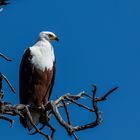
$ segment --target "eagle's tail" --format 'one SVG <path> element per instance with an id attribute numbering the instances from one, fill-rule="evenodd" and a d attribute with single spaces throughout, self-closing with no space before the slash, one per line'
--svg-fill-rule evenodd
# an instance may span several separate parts
<path id="1" fill-rule="evenodd" d="M 40 116 L 40 113 L 36 111 L 30 110 L 31 115 L 34 123 L 36 125 L 38 125 Z M 27 118 L 27 126 L 28 130 L 31 130 L 33 127 L 31 123 L 30 122 L 29 118 Z"/>

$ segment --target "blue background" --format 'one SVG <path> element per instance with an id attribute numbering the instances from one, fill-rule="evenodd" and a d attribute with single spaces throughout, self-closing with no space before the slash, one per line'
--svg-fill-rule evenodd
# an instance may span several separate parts
<path id="1" fill-rule="evenodd" d="M 125 139 L 129 140 L 136 139 L 136 140 L 140 139 L 139 131 L 140 125 L 140 99 L 140 29 L 140 2 L 137 0 L 85 0 L 78 1 L 74 0 L 69 1 L 63 0 L 41 0 L 19 0 L 17 1 L 11 0 L 11 4 L 4 8 L 4 11 L 0 12 L 0 52 L 12 58 L 13 62 L 7 62 L 1 58 L 0 63 L 0 71 L 6 75 L 16 89 L 17 93 L 16 95 L 12 94 L 5 82 L 4 88 L 5 94 L 5 100 L 15 104 L 19 103 L 18 94 L 18 72 L 21 59 L 24 50 L 35 43 L 39 32 L 43 30 L 47 30 L 52 31 L 58 35 L 60 39 L 59 43 L 53 43 L 57 60 L 57 72 L 54 89 L 51 98 L 54 99 L 58 96 L 68 92 L 75 94 L 84 90 L 89 93 L 91 93 L 91 84 L 95 83 L 98 87 L 98 95 L 102 95 L 106 91 L 115 86 L 119 86 L 119 90 L 109 97 L 108 101 L 100 104 L 100 109 L 103 113 L 102 115 L 104 119 L 103 123 L 96 128 L 77 133 L 80 139 L 81 140 L 91 139 L 98 140 L 112 140 Z M 13 128 L 9 128 L 8 123 L 0 119 L 0 137 L 6 140 L 13 139 L 18 139 L 23 140 L 27 139 L 34 140 L 38 139 L 42 140 L 45 138 L 40 135 L 30 136 L 26 130 L 19 123 L 18 117 L 14 117 L 15 121 L 15 124 Z M 84 123 L 90 121 L 95 118 L 91 115 L 93 114 L 83 112 L 75 106 L 69 108 L 74 125 L 77 123 Z M 54 118 L 51 122 L 57 129 L 55 140 L 69 140 L 75 139 L 69 137 L 64 129 L 58 125 Z M 44 131 L 48 132 L 46 128 Z"/>

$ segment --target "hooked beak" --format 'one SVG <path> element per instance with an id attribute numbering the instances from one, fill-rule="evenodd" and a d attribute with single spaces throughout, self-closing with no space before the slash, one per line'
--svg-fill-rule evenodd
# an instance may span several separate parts
<path id="1" fill-rule="evenodd" d="M 58 43 L 59 39 L 57 36 L 53 39 L 56 40 Z"/>

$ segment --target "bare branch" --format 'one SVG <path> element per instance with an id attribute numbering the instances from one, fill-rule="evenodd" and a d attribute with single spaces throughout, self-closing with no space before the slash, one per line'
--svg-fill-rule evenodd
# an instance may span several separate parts
<path id="1" fill-rule="evenodd" d="M 68 122 L 69 125 L 71 125 L 70 117 L 68 111 L 67 107 L 63 99 L 62 102 L 65 110 Z"/>
<path id="2" fill-rule="evenodd" d="M 95 98 L 95 102 L 102 101 L 104 101 L 108 99 L 106 98 L 120 87 L 114 87 L 113 89 L 109 90 L 106 94 L 99 98 Z"/>
<path id="3" fill-rule="evenodd" d="M 0 53 L 0 57 L 1 57 L 8 61 L 13 61 L 11 59 L 4 55 L 5 54 Z"/>
<path id="4" fill-rule="evenodd" d="M 69 93 L 62 96 L 53 101 L 53 100 L 48 102 L 47 106 L 45 108 L 46 113 L 48 113 L 49 117 L 49 121 L 52 116 L 55 116 L 56 119 L 59 123 L 61 125 L 65 128 L 68 133 L 68 135 L 72 136 L 77 140 L 78 140 L 78 138 L 75 133 L 76 132 L 87 129 L 96 127 L 98 125 L 102 122 L 101 114 L 99 110 L 98 103 L 99 102 L 106 100 L 109 95 L 113 92 L 117 90 L 118 87 L 116 87 L 110 90 L 105 94 L 101 97 L 97 98 L 96 95 L 97 89 L 96 85 L 93 85 L 93 87 L 92 96 L 84 92 L 80 92 L 79 94 L 75 95 L 73 95 Z M 55 131 L 55 128 L 51 126 L 52 125 L 48 122 L 40 128 L 36 128 L 38 127 L 34 124 L 30 111 L 30 109 L 38 111 L 45 111 L 40 108 L 39 107 L 21 104 L 15 105 L 15 106 L 9 103 L 2 101 L 2 98 L 0 98 L 0 119 L 2 119 L 8 121 L 13 125 L 13 120 L 9 119 L 10 118 L 5 117 L 6 114 L 12 116 L 22 116 L 24 119 L 27 115 L 30 121 L 30 122 L 35 130 L 35 131 L 29 134 L 33 135 L 37 133 L 38 133 L 44 136 L 49 140 L 53 140 Z M 75 126 L 72 126 L 71 119 L 70 121 L 70 116 L 69 112 L 67 108 L 68 105 L 73 105 L 71 104 L 75 104 L 79 107 L 81 107 L 93 113 L 96 117 L 95 121 L 83 125 L 83 124 Z M 93 108 L 88 107 L 82 104 L 77 102 L 77 100 L 82 99 L 84 96 L 89 98 L 92 103 L 93 107 Z M 61 108 L 63 107 L 65 111 L 67 118 L 68 122 L 65 122 L 59 111 L 60 106 Z M 46 126 L 51 129 L 51 136 L 48 135 L 43 132 L 42 133 L 42 129 Z M 26 116 L 25 115 L 26 112 Z"/>
<path id="5" fill-rule="evenodd" d="M 16 92 L 12 85 L 5 75 L 1 73 L 0 74 L 0 84 L 3 78 L 5 80 L 12 91 L 13 93 L 17 93 Z"/>
<path id="6" fill-rule="evenodd" d="M 13 127 L 14 122 L 15 121 L 9 118 L 4 116 L 5 115 L 0 115 L 0 119 L 6 120 L 6 121 L 10 122 L 10 127 Z"/>
<path id="7" fill-rule="evenodd" d="M 80 107 L 84 108 L 92 112 L 96 112 L 94 110 L 84 105 L 77 102 L 73 99 L 71 99 L 68 97 L 65 98 L 72 103 L 73 103 L 79 106 Z"/>
<path id="8" fill-rule="evenodd" d="M 71 119 L 70 121 L 70 116 L 66 105 L 63 99 L 62 101 L 63 105 L 65 110 L 68 122 L 69 125 L 72 126 Z M 78 138 L 74 132 L 72 133 L 74 134 L 72 134 L 76 140 L 78 140 Z"/>

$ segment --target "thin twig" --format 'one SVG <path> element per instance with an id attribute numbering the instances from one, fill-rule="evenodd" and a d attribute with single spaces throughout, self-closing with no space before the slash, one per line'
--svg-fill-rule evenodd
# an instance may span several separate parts
<path id="1" fill-rule="evenodd" d="M 67 107 L 63 99 L 62 102 L 65 110 L 68 122 L 69 125 L 71 125 L 70 117 L 68 111 Z"/>
<path id="2" fill-rule="evenodd" d="M 71 127 L 72 125 L 70 118 L 70 117 L 66 104 L 64 100 L 62 100 L 62 103 L 64 107 L 66 114 L 68 122 L 68 123 Z M 78 140 L 78 138 L 74 132 L 72 133 L 74 134 L 72 134 L 76 140 Z"/>
<path id="3" fill-rule="evenodd" d="M 119 86 L 115 87 L 106 93 L 103 97 L 105 98 L 111 94 L 113 94 L 111 93 L 115 91 L 120 87 L 117 87 Z"/>
<path id="4" fill-rule="evenodd" d="M 53 140 L 54 136 L 54 134 L 56 130 L 51 124 L 50 125 L 48 121 L 46 124 L 49 128 L 50 128 L 52 132 L 51 135 L 51 139 Z"/>
<path id="5" fill-rule="evenodd" d="M 116 91 L 118 87 L 113 88 L 101 97 L 96 97 L 97 88 L 96 85 L 93 85 L 93 89 L 94 88 L 92 92 L 93 93 L 92 96 L 89 95 L 84 92 L 82 92 L 76 95 L 67 94 L 63 95 L 57 99 L 53 101 L 49 101 L 46 107 L 45 108 L 49 113 L 49 119 L 54 115 L 56 119 L 59 123 L 61 125 L 65 128 L 70 136 L 72 136 L 73 135 L 76 140 L 78 140 L 78 138 L 75 133 L 75 132 L 91 128 L 93 128 L 99 125 L 102 121 L 101 114 L 98 107 L 98 103 L 107 99 L 107 98 L 112 92 Z M 14 106 L 11 104 L 7 102 L 2 101 L 2 99 L 1 97 L 0 104 L 0 119 L 3 119 L 8 121 L 12 123 L 12 120 L 4 116 L 5 114 L 13 116 L 15 116 L 17 115 L 22 117 L 26 119 L 27 116 L 30 122 L 35 130 L 36 131 L 30 134 L 34 134 L 38 133 L 44 136 L 49 140 L 53 140 L 54 135 L 55 131 L 55 127 L 54 129 L 48 121 L 46 124 L 46 125 L 45 124 L 40 128 L 36 128 L 38 127 L 34 124 L 30 111 L 30 109 L 40 112 L 41 110 L 38 106 L 19 104 Z M 74 127 L 72 125 L 70 120 L 70 116 L 67 107 L 69 105 L 73 103 L 87 110 L 92 112 L 96 117 L 95 121 L 82 125 L 78 125 Z M 84 96 L 86 96 L 92 99 L 93 109 L 75 101 L 83 97 Z M 64 107 L 67 116 L 68 122 L 68 123 L 64 121 L 64 120 L 61 115 L 60 116 L 59 109 L 60 107 Z M 51 136 L 48 135 L 41 131 L 45 126 L 46 126 L 48 126 L 51 130 Z M 26 116 L 24 116 L 25 114 Z"/>
<path id="6" fill-rule="evenodd" d="M 5 75 L 1 73 L 0 72 L 0 77 L 1 77 L 6 81 L 13 93 L 17 93 L 16 92 L 12 85 Z"/>
<path id="7" fill-rule="evenodd" d="M 80 107 L 84 108 L 92 112 L 96 112 L 94 110 L 84 105 L 79 103 L 74 100 L 69 98 L 70 97 L 66 97 L 66 99 L 79 106 Z"/>
<path id="8" fill-rule="evenodd" d="M 38 133 L 39 132 L 35 130 L 34 132 L 28 134 L 33 135 L 34 135 Z M 46 125 L 43 124 L 39 129 L 41 131 Z"/>
<path id="9" fill-rule="evenodd" d="M 5 115 L 0 115 L 0 119 L 6 120 L 6 121 L 10 122 L 10 127 L 13 127 L 14 122 L 15 121 L 9 118 L 4 116 Z"/>
<path id="10" fill-rule="evenodd" d="M 0 57 L 1 57 L 8 61 L 13 61 L 11 59 L 1 53 L 0 52 Z"/>
<path id="11" fill-rule="evenodd" d="M 106 98 L 120 87 L 115 87 L 113 88 L 106 93 L 106 94 L 99 98 L 95 98 L 95 102 L 104 101 L 108 99 Z"/>

